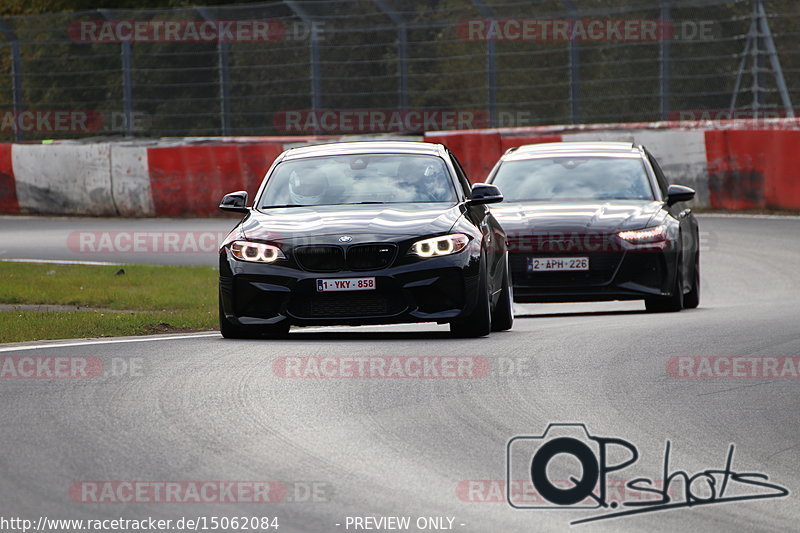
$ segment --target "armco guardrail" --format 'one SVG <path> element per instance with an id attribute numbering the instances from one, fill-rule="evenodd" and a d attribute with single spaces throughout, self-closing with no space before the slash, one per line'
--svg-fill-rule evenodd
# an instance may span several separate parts
<path id="1" fill-rule="evenodd" d="M 267 168 L 282 150 L 295 145 L 338 138 L 302 137 L 261 137 L 120 142 L 32 144 L 0 144 L 0 213 L 147 217 L 216 216 L 222 195 L 233 190 L 246 190 L 253 196 Z M 800 165 L 800 151 L 792 149 L 800 139 L 800 126 L 781 120 L 768 126 L 782 125 L 781 129 L 716 129 L 721 125 L 707 124 L 703 127 L 683 128 L 671 123 L 608 125 L 601 127 L 551 127 L 428 132 L 423 139 L 448 145 L 459 158 L 474 182 L 484 180 L 499 157 L 510 147 L 539 142 L 602 140 L 629 141 L 644 144 L 656 155 L 671 182 L 691 186 L 698 191 L 694 206 L 728 210 L 769 208 L 800 209 L 800 183 L 793 174 Z"/>

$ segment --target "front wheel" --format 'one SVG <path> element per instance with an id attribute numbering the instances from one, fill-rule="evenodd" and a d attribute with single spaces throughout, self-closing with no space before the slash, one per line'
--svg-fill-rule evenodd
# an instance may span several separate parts
<path id="1" fill-rule="evenodd" d="M 695 255 L 694 276 L 692 286 L 689 292 L 684 295 L 683 306 L 688 309 L 693 309 L 699 307 L 700 295 L 700 278 L 699 255 L 699 249 Z"/>
<path id="2" fill-rule="evenodd" d="M 675 282 L 670 296 L 661 296 L 649 297 L 645 299 L 645 307 L 648 312 L 677 312 L 684 308 L 684 297 L 682 289 L 683 287 L 683 276 L 682 261 L 679 256 L 676 268 Z"/>
<path id="3" fill-rule="evenodd" d="M 514 319 L 513 308 L 513 290 L 509 278 L 508 258 L 506 256 L 501 288 L 501 292 L 491 317 L 491 331 L 505 331 L 512 328 Z"/>
<path id="4" fill-rule="evenodd" d="M 473 309 L 470 314 L 464 317 L 450 323 L 450 331 L 453 336 L 467 338 L 474 338 L 488 335 L 492 330 L 492 317 L 490 301 L 488 290 L 487 275 L 485 261 L 482 261 L 480 275 L 480 279 L 477 290 L 478 291 L 477 300 Z"/>

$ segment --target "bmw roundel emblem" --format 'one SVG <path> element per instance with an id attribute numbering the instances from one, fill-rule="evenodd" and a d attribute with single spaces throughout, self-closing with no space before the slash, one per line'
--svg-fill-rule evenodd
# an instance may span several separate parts
<path id="1" fill-rule="evenodd" d="M 352 237 L 348 235 L 342 235 L 344 236 L 340 236 L 338 240 L 343 243 L 349 242 L 352 241 Z"/>

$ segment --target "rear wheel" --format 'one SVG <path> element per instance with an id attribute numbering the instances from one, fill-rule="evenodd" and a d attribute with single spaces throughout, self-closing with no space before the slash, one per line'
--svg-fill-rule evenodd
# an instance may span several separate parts
<path id="1" fill-rule="evenodd" d="M 220 294 L 219 301 L 219 320 L 220 332 L 224 338 L 238 339 L 273 338 L 279 338 L 287 335 L 290 328 L 288 321 L 273 325 L 261 326 L 240 326 L 232 323 L 225 317 Z"/>
<path id="2" fill-rule="evenodd" d="M 698 307 L 700 299 L 700 286 L 699 251 L 698 249 L 695 256 L 694 275 L 691 291 L 684 295 L 683 304 L 684 308 L 693 309 Z"/>
<path id="3" fill-rule="evenodd" d="M 682 290 L 683 286 L 683 275 L 682 260 L 679 255 L 676 268 L 675 282 L 670 296 L 664 296 L 650 297 L 645 299 L 645 306 L 647 311 L 652 312 L 675 312 L 680 311 L 683 307 L 683 302 L 684 298 Z"/>
<path id="4" fill-rule="evenodd" d="M 512 328 L 514 319 L 513 308 L 513 290 L 509 278 L 508 258 L 506 254 L 500 297 L 498 299 L 491 317 L 491 331 L 504 331 Z"/>
<path id="5" fill-rule="evenodd" d="M 459 337 L 470 338 L 480 337 L 488 335 L 492 329 L 492 317 L 490 301 L 488 290 L 487 276 L 485 260 L 481 260 L 481 266 L 480 279 L 477 290 L 478 291 L 477 300 L 473 309 L 470 314 L 456 321 L 450 322 L 450 330 L 453 336 Z"/>

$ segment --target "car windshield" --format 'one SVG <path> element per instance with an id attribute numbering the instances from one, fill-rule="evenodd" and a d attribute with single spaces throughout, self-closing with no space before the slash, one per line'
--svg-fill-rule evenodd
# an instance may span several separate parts
<path id="1" fill-rule="evenodd" d="M 454 183 L 442 159 L 438 157 L 402 154 L 365 154 L 315 157 L 286 161 L 279 164 L 269 178 L 260 199 L 259 208 L 369 203 L 456 202 Z"/>
<path id="2" fill-rule="evenodd" d="M 543 158 L 504 162 L 500 167 L 492 182 L 502 190 L 506 201 L 587 200 L 616 199 L 654 199 L 652 188 L 641 157 L 582 157 L 565 157 Z"/>

